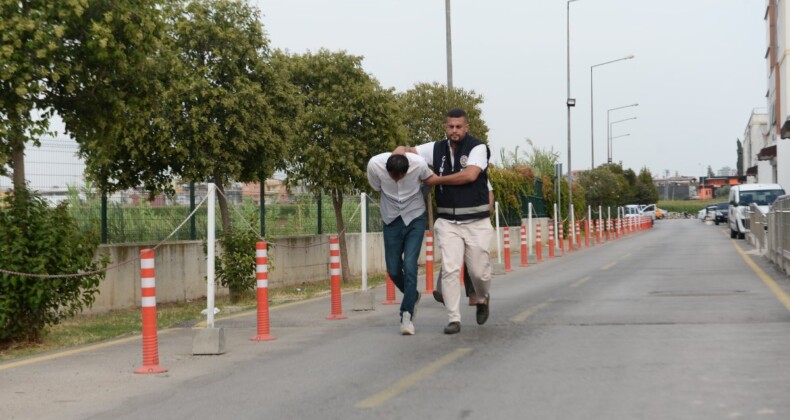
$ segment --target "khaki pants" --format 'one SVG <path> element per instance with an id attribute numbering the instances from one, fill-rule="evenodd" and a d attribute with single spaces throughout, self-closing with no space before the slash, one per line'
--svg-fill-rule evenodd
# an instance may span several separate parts
<path id="1" fill-rule="evenodd" d="M 437 244 L 442 260 L 442 292 L 445 305 L 448 311 L 449 322 L 460 322 L 460 300 L 461 296 L 460 283 L 460 266 L 465 263 L 479 300 L 483 301 L 487 298 L 492 272 L 492 268 L 490 263 L 489 248 L 494 232 L 493 228 L 488 218 L 481 219 L 470 223 L 455 223 L 439 218 L 435 223 L 434 228 L 437 240 Z"/>

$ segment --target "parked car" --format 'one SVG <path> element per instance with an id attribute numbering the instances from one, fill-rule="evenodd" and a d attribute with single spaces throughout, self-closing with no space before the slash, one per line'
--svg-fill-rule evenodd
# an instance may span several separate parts
<path id="1" fill-rule="evenodd" d="M 716 204 L 712 204 L 705 207 L 704 211 L 704 215 L 702 219 L 703 222 L 707 220 L 709 220 L 714 221 L 715 217 L 715 214 L 718 209 L 717 205 Z"/>
<path id="2" fill-rule="evenodd" d="M 714 214 L 714 222 L 717 226 L 721 223 L 727 222 L 729 202 L 721 202 L 716 204 L 717 208 Z"/>
<path id="3" fill-rule="evenodd" d="M 763 213 L 767 213 L 770 206 L 778 197 L 785 194 L 784 189 L 778 184 L 742 184 L 731 187 L 729 195 L 728 222 L 731 238 L 738 238 L 743 239 L 749 230 L 749 206 L 754 203 Z"/>

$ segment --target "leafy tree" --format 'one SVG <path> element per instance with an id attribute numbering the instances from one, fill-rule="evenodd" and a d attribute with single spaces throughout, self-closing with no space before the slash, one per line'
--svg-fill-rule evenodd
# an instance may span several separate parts
<path id="1" fill-rule="evenodd" d="M 53 56 L 51 66 L 56 72 L 50 79 L 49 102 L 65 124 L 66 133 L 72 136 L 80 146 L 80 153 L 87 165 L 87 173 L 100 189 L 106 192 L 142 184 L 145 179 L 150 191 L 164 190 L 170 179 L 170 156 L 160 149 L 173 143 L 169 125 L 172 116 L 163 114 L 165 90 L 179 78 L 177 57 L 167 43 L 165 14 L 171 10 L 169 0 L 134 0 L 133 5 L 127 2 L 89 1 L 49 3 L 61 4 L 64 10 L 58 10 L 53 39 L 59 39 L 62 45 Z"/>
<path id="2" fill-rule="evenodd" d="M 94 261 L 94 254 L 98 244 L 98 233 L 77 228 L 76 222 L 69 214 L 65 203 L 52 209 L 44 199 L 19 187 L 0 201 L 0 266 L 7 270 L 42 275 L 89 273 L 104 268 L 107 262 L 103 259 L 99 262 Z M 38 341 L 45 327 L 75 315 L 94 302 L 100 280 L 104 278 L 104 272 L 76 277 L 52 278 L 35 278 L 2 272 L 0 276 L 0 349 L 18 341 Z"/>
<path id="3" fill-rule="evenodd" d="M 737 174 L 738 176 L 742 176 L 745 172 L 745 168 L 743 168 L 743 148 L 740 139 L 737 139 L 736 144 L 736 148 L 737 158 L 736 162 Z"/>
<path id="4" fill-rule="evenodd" d="M 350 279 L 342 208 L 345 195 L 368 189 L 366 170 L 368 160 L 375 154 L 391 150 L 406 139 L 399 108 L 393 92 L 382 88 L 377 81 L 362 69 L 362 57 L 322 49 L 316 53 L 295 54 L 277 53 L 276 61 L 287 69 L 291 82 L 301 91 L 303 103 L 303 114 L 299 121 L 299 141 L 294 143 L 288 156 L 288 173 L 290 181 L 303 182 L 309 190 L 329 195 L 332 200 L 339 234 L 343 275 L 345 282 Z"/>
<path id="5" fill-rule="evenodd" d="M 171 124 L 175 147 L 161 151 L 169 158 L 171 171 L 186 179 L 198 181 L 210 177 L 222 193 L 231 180 L 242 182 L 265 181 L 277 168 L 284 168 L 284 161 L 292 130 L 291 123 L 298 114 L 298 105 L 294 97 L 296 93 L 270 62 L 268 43 L 261 25 L 258 11 L 241 0 L 197 0 L 189 3 L 186 8 L 172 16 L 172 34 L 175 48 L 181 60 L 181 78 L 166 94 L 168 110 L 176 110 L 177 119 Z M 230 230 L 231 221 L 225 196 L 221 193 L 218 198 L 224 230 Z"/>
<path id="6" fill-rule="evenodd" d="M 715 177 L 715 174 L 710 165 L 708 165 L 707 170 L 707 177 Z"/>
<path id="7" fill-rule="evenodd" d="M 635 190 L 635 199 L 638 204 L 646 204 L 657 203 L 659 196 L 658 191 L 653 181 L 653 178 L 651 173 L 647 167 L 643 167 L 638 175 Z"/>
<path id="8" fill-rule="evenodd" d="M 605 207 L 610 206 L 614 207 L 623 204 L 621 201 L 621 193 L 626 180 L 620 175 L 613 172 L 605 166 L 600 166 L 592 170 L 580 173 L 578 180 L 579 184 L 583 186 L 586 192 L 585 196 L 587 204 L 597 209 L 598 205 Z"/>
<path id="9" fill-rule="evenodd" d="M 73 7 L 63 2 L 50 2 L 42 0 L 0 0 L 0 31 L 4 45 L 0 50 L 0 175 L 8 175 L 7 165 L 12 169 L 14 188 L 25 187 L 24 154 L 26 145 L 30 142 L 38 147 L 37 137 L 49 132 L 49 120 L 52 114 L 49 92 L 51 80 L 61 77 L 63 72 L 62 63 L 57 61 L 59 50 L 63 45 L 63 26 L 58 24 L 58 20 L 67 21 L 77 18 L 84 6 Z"/>
<path id="10" fill-rule="evenodd" d="M 412 89 L 397 95 L 402 111 L 403 122 L 408 131 L 407 142 L 411 145 L 417 145 L 439 140 L 445 138 L 444 124 L 447 111 L 453 108 L 461 108 L 467 112 L 469 124 L 469 132 L 487 144 L 489 130 L 482 116 L 482 109 L 483 97 L 472 90 L 468 91 L 461 88 L 454 88 L 450 90 L 444 85 L 435 82 L 433 83 L 418 83 Z"/>

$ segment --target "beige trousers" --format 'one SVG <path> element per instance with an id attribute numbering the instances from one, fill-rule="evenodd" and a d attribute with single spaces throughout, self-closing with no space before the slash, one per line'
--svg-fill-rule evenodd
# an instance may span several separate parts
<path id="1" fill-rule="evenodd" d="M 444 302 L 448 312 L 449 322 L 461 322 L 460 310 L 461 289 L 460 284 L 460 268 L 465 263 L 479 300 L 484 300 L 488 294 L 489 287 L 492 276 L 492 267 L 490 262 L 489 249 L 493 236 L 494 230 L 488 218 L 481 219 L 470 223 L 454 223 L 439 217 L 434 225 L 438 248 L 442 259 L 442 291 Z"/>

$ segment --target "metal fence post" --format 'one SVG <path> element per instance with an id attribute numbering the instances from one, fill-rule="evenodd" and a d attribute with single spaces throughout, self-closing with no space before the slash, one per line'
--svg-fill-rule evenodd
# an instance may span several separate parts
<path id="1" fill-rule="evenodd" d="M 322 230 L 322 195 L 319 191 L 317 199 L 317 234 L 320 235 L 323 233 Z"/>
<path id="2" fill-rule="evenodd" d="M 189 185 L 190 209 L 190 215 L 195 209 L 195 183 L 191 181 Z M 196 240 L 196 218 L 194 213 L 190 219 L 190 240 Z"/>
<path id="3" fill-rule="evenodd" d="M 260 236 L 265 239 L 266 235 L 265 210 L 265 181 L 260 182 L 259 195 L 259 203 L 260 203 L 259 207 L 260 211 Z"/>
<path id="4" fill-rule="evenodd" d="M 108 237 L 107 216 L 107 211 L 108 203 L 107 196 L 105 192 L 103 192 L 101 198 L 101 244 L 108 244 Z"/>

